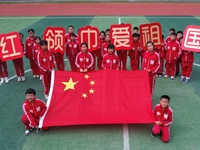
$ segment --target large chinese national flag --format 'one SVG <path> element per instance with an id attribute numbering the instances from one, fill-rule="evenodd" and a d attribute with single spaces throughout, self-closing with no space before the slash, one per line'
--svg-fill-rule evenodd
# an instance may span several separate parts
<path id="1" fill-rule="evenodd" d="M 77 72 L 58 71 L 52 72 L 52 83 L 51 87 L 50 94 L 47 104 L 47 111 L 45 115 L 40 119 L 40 127 L 53 126 L 80 125 L 81 124 L 107 124 L 130 123 L 154 123 L 154 117 L 152 114 L 152 103 L 150 95 L 149 83 L 148 74 L 146 71 L 124 71 L 104 70 L 100 70 L 102 71 L 91 72 L 84 74 Z"/>

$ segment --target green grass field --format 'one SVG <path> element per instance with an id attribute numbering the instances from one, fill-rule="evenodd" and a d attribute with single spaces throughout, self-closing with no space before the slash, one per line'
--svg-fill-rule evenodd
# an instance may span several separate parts
<path id="1" fill-rule="evenodd" d="M 158 137 L 151 138 L 150 134 L 152 125 L 146 125 L 132 124 L 128 125 L 128 133 L 124 139 L 124 134 L 123 125 L 88 125 L 80 126 L 58 127 L 51 128 L 47 132 L 39 133 L 32 133 L 29 137 L 24 136 L 24 127 L 20 120 L 22 113 L 22 105 L 25 97 L 24 93 L 27 88 L 31 87 L 37 89 L 37 98 L 44 99 L 42 84 L 38 79 L 33 79 L 31 71 L 27 71 L 26 76 L 26 82 L 20 83 L 17 82 L 17 78 L 13 77 L 15 73 L 13 66 L 12 61 L 7 62 L 9 70 L 9 76 L 12 80 L 7 84 L 0 85 L 0 150 L 47 150 L 105 150 L 147 150 L 198 150 L 200 146 L 199 142 L 200 138 L 200 120 L 199 110 L 200 102 L 200 65 L 200 54 L 195 54 L 195 63 L 191 77 L 191 81 L 187 84 L 180 82 L 180 75 L 173 81 L 169 79 L 159 78 L 157 80 L 154 97 L 153 104 L 159 103 L 159 97 L 163 94 L 168 94 L 171 98 L 171 106 L 174 112 L 174 121 L 171 127 L 171 139 L 168 144 L 162 143 Z M 113 17 L 110 16 L 106 17 L 91 16 L 85 17 L 80 17 L 0 17 L 0 34 L 15 31 L 23 32 L 26 38 L 28 34 L 27 31 L 30 28 L 34 28 L 37 35 L 41 36 L 44 29 L 48 26 L 59 26 L 66 27 L 71 24 L 74 25 L 76 30 L 82 26 L 89 25 L 96 26 L 101 30 L 105 30 L 112 24 L 117 24 L 120 17 L 122 23 L 131 23 L 133 27 L 138 26 L 143 23 L 153 22 L 157 21 L 161 23 L 163 28 L 163 34 L 167 37 L 169 28 L 173 27 L 177 30 L 183 30 L 186 26 L 191 24 L 196 25 L 200 25 L 200 17 L 149 17 L 145 16 L 131 17 L 125 17 L 119 16 Z M 24 57 L 25 70 L 29 70 L 29 62 Z M 68 61 L 65 61 L 66 69 L 69 69 Z M 129 136 L 129 143 L 127 140 Z"/>

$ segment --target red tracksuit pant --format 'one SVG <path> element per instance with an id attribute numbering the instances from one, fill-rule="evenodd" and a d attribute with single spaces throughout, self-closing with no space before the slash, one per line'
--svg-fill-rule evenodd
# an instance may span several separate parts
<path id="1" fill-rule="evenodd" d="M 153 94 L 156 80 L 156 75 L 150 75 L 149 73 L 149 80 L 150 88 L 150 92 L 153 99 Z"/>
<path id="2" fill-rule="evenodd" d="M 71 71 L 77 71 L 78 69 L 75 64 L 75 62 L 76 56 L 69 56 L 69 60 Z"/>
<path id="3" fill-rule="evenodd" d="M 102 68 L 102 63 L 103 57 L 97 57 L 97 64 L 98 70 L 101 70 Z"/>
<path id="4" fill-rule="evenodd" d="M 193 66 L 193 62 L 190 62 L 182 61 L 182 75 L 183 77 L 187 77 L 189 80 L 192 70 Z"/>
<path id="5" fill-rule="evenodd" d="M 176 73 L 179 73 L 180 69 L 181 59 L 181 57 L 179 57 L 176 62 Z"/>
<path id="6" fill-rule="evenodd" d="M 57 69 L 61 71 L 64 71 L 64 66 L 65 68 L 64 63 L 64 55 L 60 53 L 56 53 L 55 55 L 54 53 L 54 57 L 56 62 Z"/>
<path id="7" fill-rule="evenodd" d="M 152 130 L 152 132 L 156 135 L 160 134 L 162 132 L 161 140 L 164 142 L 168 142 L 170 139 L 170 126 L 160 126 L 155 124 Z"/>
<path id="8" fill-rule="evenodd" d="M 163 72 L 164 61 L 164 57 L 160 57 L 160 66 L 158 70 L 157 74 L 162 74 Z"/>
<path id="9" fill-rule="evenodd" d="M 118 56 L 120 61 L 120 65 L 119 69 L 122 70 L 127 70 L 126 66 L 127 60 L 127 51 L 125 50 L 118 50 L 117 53 Z"/>
<path id="10" fill-rule="evenodd" d="M 19 76 L 24 76 L 24 69 L 23 58 L 17 58 L 19 59 L 14 59 L 13 62 L 15 68 L 16 74 L 19 78 Z"/>
<path id="11" fill-rule="evenodd" d="M 25 126 L 26 130 L 32 129 L 31 128 L 29 125 L 30 123 L 27 117 L 25 116 L 27 115 L 23 115 L 21 118 L 22 122 Z M 34 121 L 35 121 L 38 126 L 39 124 L 39 120 L 38 119 L 34 119 Z M 48 129 L 48 127 L 43 127 L 42 130 L 44 131 Z"/>
<path id="12" fill-rule="evenodd" d="M 175 77 L 173 76 L 175 76 L 176 64 L 177 63 L 170 63 L 166 62 L 166 75 L 171 76 Z"/>
<path id="13" fill-rule="evenodd" d="M 8 74 L 7 65 L 6 61 L 1 61 L 0 59 L 0 78 L 8 77 Z"/>
<path id="14" fill-rule="evenodd" d="M 130 62 L 131 70 L 138 70 L 139 68 L 139 58 L 130 58 Z"/>
<path id="15" fill-rule="evenodd" d="M 36 61 L 31 58 L 29 58 L 30 67 L 32 71 L 33 75 L 39 75 L 40 73 L 39 72 L 39 68 Z"/>
<path id="16" fill-rule="evenodd" d="M 51 81 L 51 72 L 46 72 L 42 74 L 43 76 L 43 78 L 42 83 L 43 81 L 44 94 L 47 95 L 49 94 Z"/>

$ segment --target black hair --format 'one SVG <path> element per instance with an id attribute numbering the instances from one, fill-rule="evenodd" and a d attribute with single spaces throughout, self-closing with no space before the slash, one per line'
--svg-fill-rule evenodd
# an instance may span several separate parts
<path id="1" fill-rule="evenodd" d="M 178 35 L 174 32 L 173 32 L 169 35 L 171 36 L 172 35 L 176 36 Z"/>
<path id="2" fill-rule="evenodd" d="M 41 40 L 40 43 L 41 46 L 46 45 L 48 45 L 46 40 Z"/>
<path id="3" fill-rule="evenodd" d="M 101 31 L 99 35 L 101 35 L 101 33 L 103 33 L 105 37 L 105 31 Z"/>
<path id="4" fill-rule="evenodd" d="M 183 36 L 183 31 L 177 31 L 177 34 L 182 34 Z"/>
<path id="5" fill-rule="evenodd" d="M 81 44 L 81 48 L 83 44 L 84 45 L 88 48 L 88 44 L 86 42 L 82 42 Z"/>
<path id="6" fill-rule="evenodd" d="M 168 31 L 172 31 L 175 32 L 175 30 L 176 29 L 172 28 Z"/>
<path id="7" fill-rule="evenodd" d="M 115 49 L 114 45 L 115 44 L 109 43 L 107 47 L 107 49 Z"/>
<path id="8" fill-rule="evenodd" d="M 170 97 L 167 95 L 163 95 L 160 97 L 160 101 L 162 98 L 169 100 L 167 101 L 170 102 Z"/>
<path id="9" fill-rule="evenodd" d="M 164 39 L 164 35 L 162 33 L 162 39 Z"/>
<path id="10" fill-rule="evenodd" d="M 24 34 L 20 32 L 19 31 L 19 35 L 23 35 L 21 36 L 24 37 Z"/>
<path id="11" fill-rule="evenodd" d="M 133 30 L 139 30 L 139 28 L 138 27 L 134 27 Z"/>
<path id="12" fill-rule="evenodd" d="M 30 88 L 26 90 L 25 95 L 30 94 L 32 94 L 36 95 L 36 91 L 32 88 Z"/>
<path id="13" fill-rule="evenodd" d="M 76 34 L 72 32 L 70 35 L 70 37 L 76 37 Z"/>
<path id="14" fill-rule="evenodd" d="M 72 27 L 74 30 L 74 26 L 73 25 L 69 25 L 68 28 Z"/>
<path id="15" fill-rule="evenodd" d="M 34 34 L 35 32 L 35 30 L 31 28 L 29 30 L 28 28 L 28 33 L 32 31 Z"/>
<path id="16" fill-rule="evenodd" d="M 149 41 L 145 44 L 148 45 L 150 42 L 153 46 L 154 48 L 154 43 L 151 41 Z"/>
<path id="17" fill-rule="evenodd" d="M 109 30 L 111 29 L 106 29 L 106 31 L 105 32 L 111 31 Z"/>
<path id="18" fill-rule="evenodd" d="M 134 33 L 133 32 L 132 37 L 139 37 L 139 34 L 138 33 Z"/>
<path id="19" fill-rule="evenodd" d="M 41 42 L 41 38 L 38 36 L 36 36 L 35 39 L 39 39 Z"/>

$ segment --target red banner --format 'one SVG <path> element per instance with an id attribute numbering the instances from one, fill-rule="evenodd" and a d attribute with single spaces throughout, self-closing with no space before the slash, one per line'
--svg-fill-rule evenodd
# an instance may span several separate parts
<path id="1" fill-rule="evenodd" d="M 79 30 L 78 35 L 79 44 L 83 43 L 81 42 L 86 42 L 88 45 L 88 49 L 89 53 L 91 51 L 97 50 L 99 45 L 98 46 L 99 42 L 99 31 L 97 27 L 87 26 L 83 27 L 82 26 Z"/>
<path id="2" fill-rule="evenodd" d="M 0 59 L 3 61 L 5 61 L 19 58 L 23 57 L 23 52 L 20 40 L 19 33 L 17 32 L 13 32 L 5 34 L 0 34 Z"/>
<path id="3" fill-rule="evenodd" d="M 114 24 L 116 25 L 111 25 L 110 28 L 110 32 L 111 44 L 112 42 L 115 46 L 115 50 L 131 50 L 132 48 L 132 28 L 131 24 Z"/>
<path id="4" fill-rule="evenodd" d="M 65 29 L 61 27 L 47 27 L 44 32 L 44 38 L 48 43 L 48 49 L 54 53 L 56 53 L 61 52 L 59 53 L 64 54 L 65 46 Z"/>
<path id="5" fill-rule="evenodd" d="M 90 72 L 87 74 L 76 72 L 58 71 L 52 72 L 52 83 L 48 101 L 47 102 L 47 111 L 44 116 L 40 120 L 40 127 L 53 126 L 65 126 L 69 125 L 90 124 L 101 124 L 136 123 L 154 123 L 154 117 L 152 113 L 152 102 L 150 94 L 148 73 L 145 71 L 129 71 L 101 70 L 102 71 Z"/>
<path id="6" fill-rule="evenodd" d="M 163 41 L 162 38 L 162 28 L 160 23 L 158 22 L 153 22 L 155 23 L 141 24 L 140 27 L 140 41 L 141 39 L 143 49 L 146 49 L 146 44 L 149 40 L 150 41 L 154 42 L 155 47 L 159 47 L 162 46 Z"/>
<path id="7" fill-rule="evenodd" d="M 200 26 L 189 25 L 189 27 L 188 25 L 184 31 L 184 34 L 182 44 L 182 49 L 185 50 L 197 52 L 200 52 Z"/>

